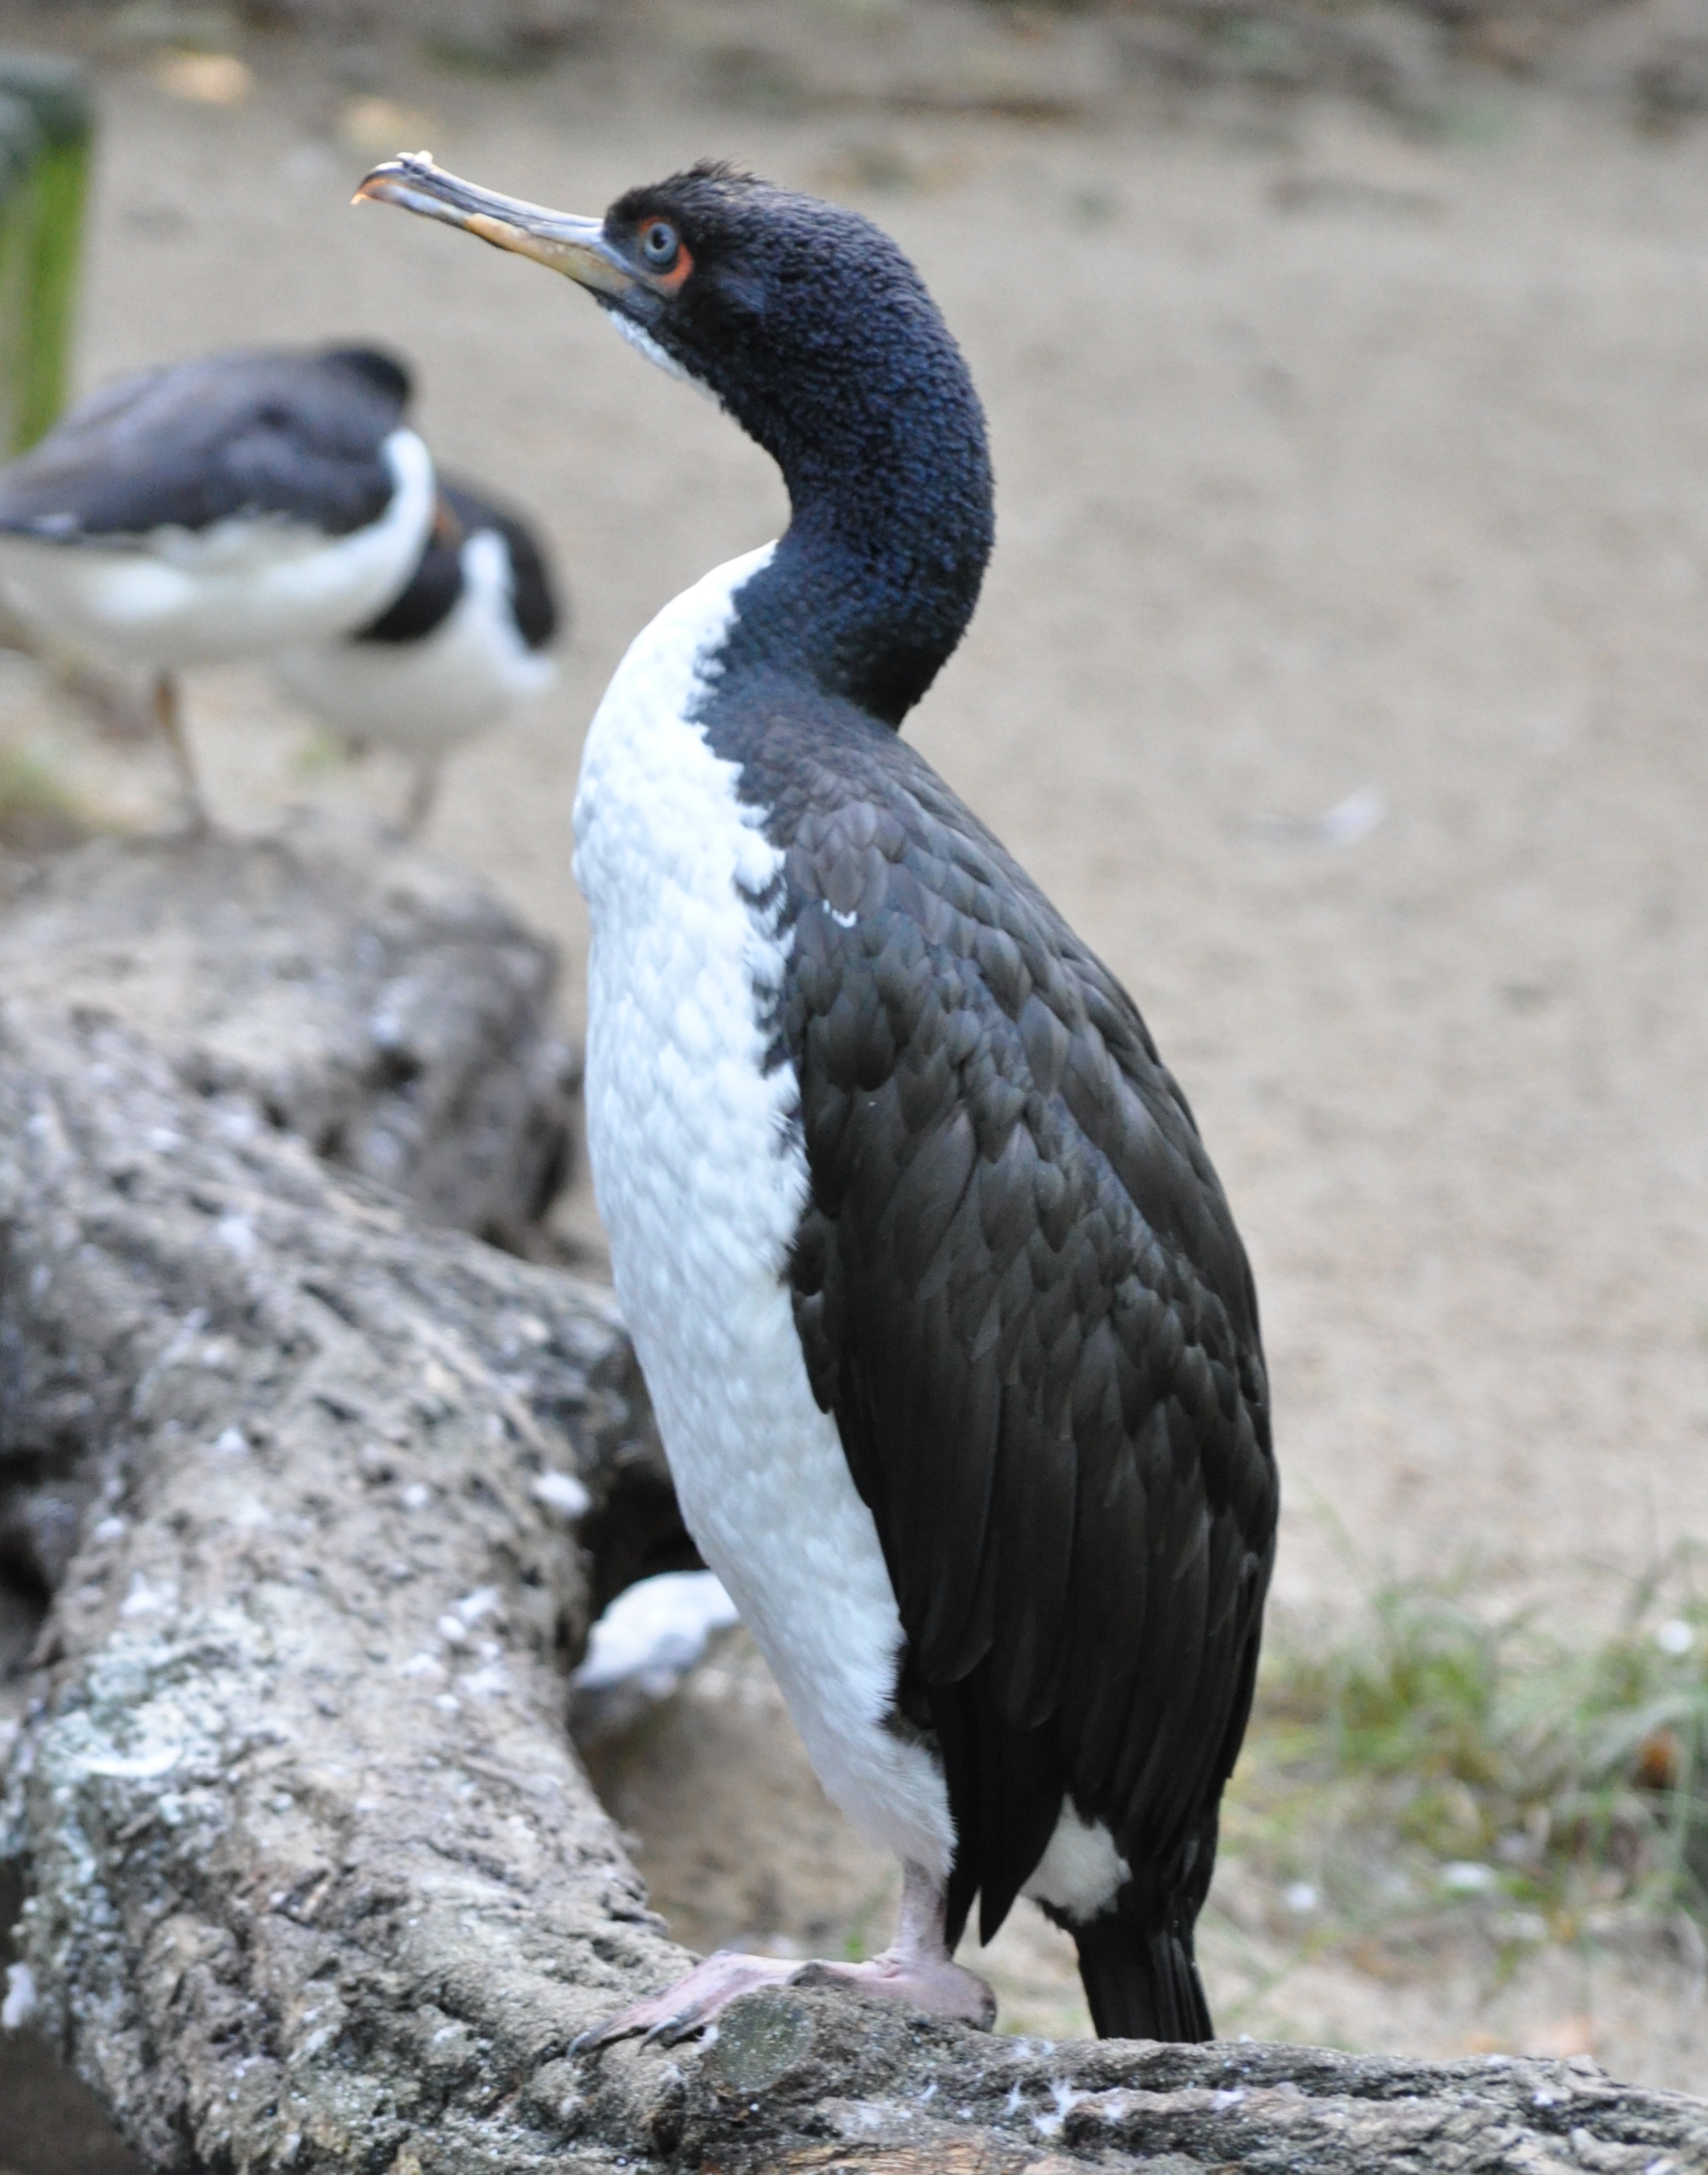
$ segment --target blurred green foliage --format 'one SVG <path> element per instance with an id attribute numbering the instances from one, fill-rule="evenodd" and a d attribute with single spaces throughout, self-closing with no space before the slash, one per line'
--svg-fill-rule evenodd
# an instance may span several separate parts
<path id="1" fill-rule="evenodd" d="M 0 52 L 0 447 L 8 458 L 28 448 L 50 427 L 62 409 L 69 384 L 75 302 L 93 141 L 92 112 L 83 75 L 77 64 L 50 56 Z"/>
<path id="2" fill-rule="evenodd" d="M 27 855 L 59 851 L 84 842 L 100 827 L 77 797 L 46 761 L 22 749 L 0 744 L 0 849 Z"/>
<path id="3" fill-rule="evenodd" d="M 1575 1938 L 1592 1912 L 1612 1905 L 1708 1918 L 1708 1611 L 1681 1565 L 1632 1592 L 1616 1626 L 1597 1641 L 1575 1646 L 1520 1614 L 1491 1619 L 1452 1581 L 1390 1585 L 1375 1592 L 1357 1630 L 1320 1644 L 1282 1634 L 1266 1659 L 1246 1752 L 1228 1804 L 1227 1845 L 1277 1879 L 1324 1935 L 1473 1905 L 1494 1911 L 1524 1938 Z"/>

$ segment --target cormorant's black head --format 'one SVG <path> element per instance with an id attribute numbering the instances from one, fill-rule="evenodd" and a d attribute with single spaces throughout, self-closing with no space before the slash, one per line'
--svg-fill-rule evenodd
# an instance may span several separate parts
<path id="1" fill-rule="evenodd" d="M 565 274 L 588 289 L 633 342 L 658 362 L 706 388 L 781 465 L 794 514 L 784 549 L 799 587 L 813 574 L 813 602 L 825 622 L 829 648 L 812 663 L 821 680 L 896 724 L 934 677 L 969 620 L 992 540 L 991 481 L 982 411 L 961 353 L 913 265 L 888 236 L 859 214 L 711 162 L 623 194 L 599 220 L 562 214 L 478 188 L 443 172 L 425 156 L 393 160 L 369 175 L 359 193 L 455 225 Z"/>

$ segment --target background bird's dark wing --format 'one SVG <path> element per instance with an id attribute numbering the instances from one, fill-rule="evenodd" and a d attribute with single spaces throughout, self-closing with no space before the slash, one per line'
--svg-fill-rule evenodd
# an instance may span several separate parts
<path id="1" fill-rule="evenodd" d="M 512 607 L 518 633 L 529 650 L 547 647 L 559 629 L 560 613 L 550 572 L 536 537 L 521 517 L 469 486 L 439 476 L 439 513 L 409 583 L 386 610 L 350 638 L 374 643 L 403 643 L 421 639 L 449 616 L 463 591 L 461 552 L 469 536 L 490 530 L 501 537 L 509 553 L 512 583 Z"/>
<path id="2" fill-rule="evenodd" d="M 462 552 L 469 534 L 464 511 L 466 495 L 452 491 L 441 479 L 435 521 L 430 526 L 421 554 L 407 583 L 387 607 L 348 638 L 353 643 L 383 645 L 405 644 L 423 639 L 447 620 L 456 607 L 463 591 Z"/>
<path id="3" fill-rule="evenodd" d="M 263 352 L 223 355 L 130 377 L 106 388 L 80 406 L 29 453 L 0 475 L 0 531 L 38 535 L 54 543 L 121 542 L 166 525 L 198 532 L 235 514 L 271 515 L 304 521 L 329 534 L 345 534 L 381 517 L 395 488 L 381 447 L 400 421 L 409 382 L 400 366 L 377 353 L 358 350 L 297 354 Z"/>
<path id="4" fill-rule="evenodd" d="M 1009 858 L 904 743 L 870 739 L 861 765 L 798 758 L 785 801 L 794 970 L 781 1032 L 799 1066 L 811 1199 L 792 1265 L 796 1315 L 816 1397 L 836 1417 L 857 1485 L 875 1514 L 908 1643 L 898 1705 L 939 1732 L 961 1847 L 950 1901 L 956 1928 L 976 1890 L 988 1938 L 1050 1838 L 1065 1790 L 1162 1891 L 1187 1885 L 1244 1722 L 1278 1505 L 1254 1285 L 1226 1202 L 1187 1107 L 1130 999 Z"/>
<path id="5" fill-rule="evenodd" d="M 512 573 L 512 604 L 518 630 L 525 644 L 534 651 L 546 647 L 560 631 L 560 609 L 548 564 L 534 530 L 514 510 L 458 482 L 443 485 L 444 495 L 466 534 L 490 529 L 502 538 L 508 549 Z"/>

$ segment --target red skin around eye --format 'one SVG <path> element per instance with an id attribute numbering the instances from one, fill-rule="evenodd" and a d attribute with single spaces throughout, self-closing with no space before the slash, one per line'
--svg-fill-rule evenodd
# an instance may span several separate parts
<path id="1" fill-rule="evenodd" d="M 673 292 L 680 290 L 693 270 L 693 260 L 686 247 L 680 247 L 677 262 L 668 274 L 658 276 L 653 283 L 659 288 Z"/>

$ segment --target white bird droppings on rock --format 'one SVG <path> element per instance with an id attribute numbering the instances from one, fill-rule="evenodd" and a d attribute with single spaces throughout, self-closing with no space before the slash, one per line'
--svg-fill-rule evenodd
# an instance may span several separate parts
<path id="1" fill-rule="evenodd" d="M 255 1251 L 257 1242 L 253 1228 L 246 1218 L 234 1213 L 221 1217 L 216 1229 L 220 1243 L 240 1260 L 248 1258 Z"/>
<path id="2" fill-rule="evenodd" d="M 176 1601 L 176 1588 L 168 1584 L 152 1585 L 140 1571 L 133 1575 L 120 1611 L 122 1616 L 133 1617 L 164 1609 Z"/>
<path id="3" fill-rule="evenodd" d="M 31 1971 L 26 1964 L 16 1961 L 7 1967 L 7 1989 L 3 2002 L 0 2004 L 0 2026 L 9 2031 L 16 2031 L 28 2021 L 36 2005 L 36 1991 Z"/>

